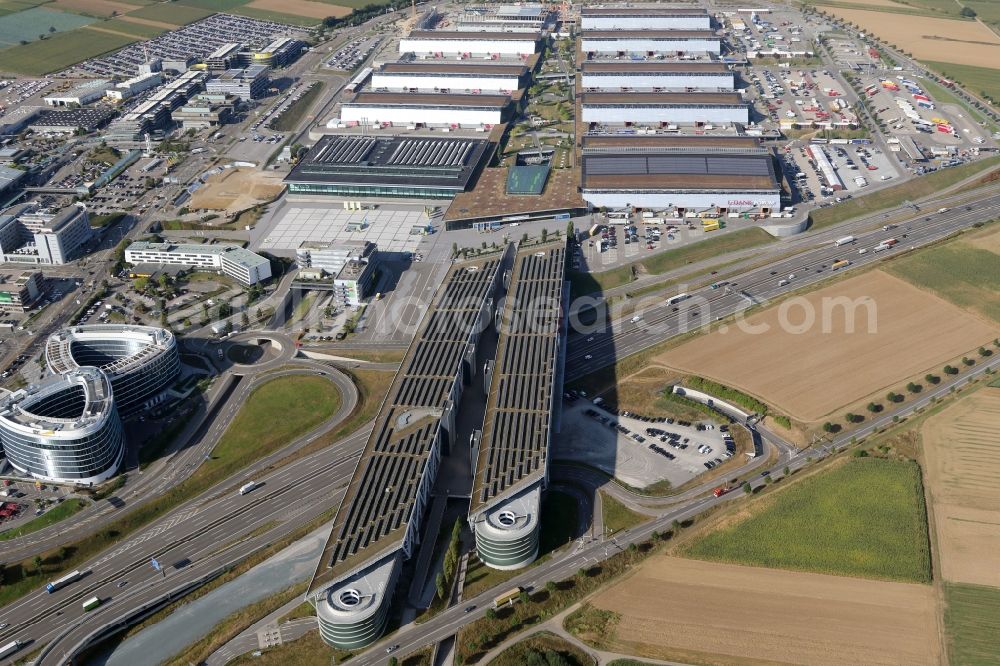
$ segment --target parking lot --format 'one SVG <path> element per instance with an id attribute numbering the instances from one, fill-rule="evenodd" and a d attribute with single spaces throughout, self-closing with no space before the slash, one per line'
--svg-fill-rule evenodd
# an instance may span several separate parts
<path id="1" fill-rule="evenodd" d="M 344 71 L 352 71 L 365 61 L 368 57 L 383 41 L 384 37 L 372 37 L 366 38 L 362 37 L 354 40 L 345 45 L 332 54 L 326 61 L 327 66 L 334 69 Z"/>
<path id="2" fill-rule="evenodd" d="M 627 412 L 615 414 L 589 400 L 568 395 L 564 397 L 562 429 L 554 442 L 554 457 L 582 462 L 596 467 L 632 486 L 642 488 L 666 480 L 675 488 L 724 462 L 734 455 L 727 448 L 728 432 L 720 429 L 728 426 L 708 421 L 694 423 L 632 415 Z"/>

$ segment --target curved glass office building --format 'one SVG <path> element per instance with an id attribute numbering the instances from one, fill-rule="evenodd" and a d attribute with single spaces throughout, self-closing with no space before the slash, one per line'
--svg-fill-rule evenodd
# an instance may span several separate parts
<path id="1" fill-rule="evenodd" d="M 123 416 L 134 414 L 158 396 L 174 382 L 180 372 L 179 357 L 175 336 L 169 331 L 161 328 L 110 324 L 79 326 L 63 329 L 49 337 L 46 346 L 46 358 L 48 366 L 54 373 L 64 373 L 84 367 L 96 367 L 107 374 L 112 385 L 118 409 Z"/>
<path id="2" fill-rule="evenodd" d="M 124 455 L 123 426 L 116 410 L 112 386 L 106 374 L 97 368 L 87 367 L 48 378 L 39 384 L 10 393 L 0 401 L 0 436 L 7 459 L 18 472 L 46 481 L 82 484 L 97 484 L 116 474 Z"/>

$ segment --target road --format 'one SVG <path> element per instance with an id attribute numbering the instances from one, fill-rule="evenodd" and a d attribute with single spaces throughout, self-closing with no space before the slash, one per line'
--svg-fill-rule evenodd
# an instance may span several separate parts
<path id="1" fill-rule="evenodd" d="M 55 654 L 60 654 L 94 629 L 99 620 L 137 609 L 183 582 L 196 579 L 224 564 L 240 560 L 258 548 L 277 540 L 290 531 L 337 505 L 368 433 L 366 428 L 338 443 L 255 477 L 263 486 L 244 497 L 238 493 L 230 480 L 174 510 L 78 568 L 91 571 L 84 579 L 50 595 L 38 589 L 2 610 L 2 620 L 10 625 L 0 633 L 0 642 L 5 643 L 15 638 L 40 644 L 55 641 Z M 106 603 L 85 617 L 79 602 L 96 595 Z M 168 572 L 164 577 L 150 567 L 151 558 L 156 558 Z M 319 435 L 313 434 L 303 439 L 309 441 Z M 122 580 L 129 582 L 119 589 L 118 585 Z M 58 663 L 55 657 L 45 663 Z"/>
<path id="2" fill-rule="evenodd" d="M 662 297 L 648 299 L 646 307 L 639 306 L 636 311 L 642 320 L 599 321 L 590 331 L 582 326 L 572 331 L 568 343 L 566 379 L 576 379 L 669 338 L 698 328 L 790 292 L 821 281 L 831 276 L 830 264 L 837 259 L 848 259 L 853 263 L 837 273 L 869 265 L 908 250 L 935 242 L 979 222 L 985 222 L 1000 215 L 1000 193 L 993 193 L 967 205 L 957 205 L 946 213 L 938 213 L 936 208 L 921 211 L 889 231 L 857 232 L 857 242 L 837 248 L 832 240 L 845 234 L 840 227 L 808 237 L 806 242 L 813 248 L 728 278 L 730 287 L 713 290 L 709 287 L 690 291 L 691 298 L 668 306 Z M 877 254 L 870 249 L 886 238 L 899 239 L 897 247 Z M 882 213 L 865 219 L 872 224 L 892 215 Z M 791 275 L 796 276 L 785 285 L 779 285 Z M 868 254 L 858 254 L 859 248 L 868 248 Z M 958 195 L 941 201 L 962 197 Z"/>

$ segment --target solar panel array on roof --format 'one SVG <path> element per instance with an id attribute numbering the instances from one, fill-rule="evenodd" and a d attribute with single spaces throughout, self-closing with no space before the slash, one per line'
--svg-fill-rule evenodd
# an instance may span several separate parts
<path id="1" fill-rule="evenodd" d="M 311 161 L 319 163 L 357 163 L 363 161 L 376 146 L 377 140 L 373 138 L 337 136 L 325 143 L 320 145 L 314 155 L 308 156 Z"/>
<path id="2" fill-rule="evenodd" d="M 518 484 L 543 474 L 546 460 L 562 312 L 561 305 L 565 266 L 565 246 L 559 246 L 540 253 L 528 251 L 518 256 L 513 271 L 504 313 L 504 321 L 499 342 L 473 492 L 473 505 L 487 503 L 501 496 Z"/>
<path id="3" fill-rule="evenodd" d="M 584 156 L 584 172 L 589 175 L 679 174 L 697 175 L 767 176 L 770 172 L 766 156 L 728 156 L 722 157 L 681 155 Z"/>
<path id="4" fill-rule="evenodd" d="M 419 139 L 415 140 L 405 140 L 400 143 L 386 162 L 393 165 L 451 166 L 465 164 L 474 147 L 473 141 L 455 141 L 445 142 L 435 139 Z"/>
<path id="5" fill-rule="evenodd" d="M 403 527 L 412 519 L 411 510 L 428 461 L 451 388 L 459 380 L 460 364 L 484 301 L 493 282 L 499 261 L 493 260 L 475 266 L 473 270 L 459 266 L 449 274 L 432 311 L 425 320 L 409 351 L 381 409 L 349 487 L 326 548 L 324 559 L 329 567 L 333 567 Z"/>

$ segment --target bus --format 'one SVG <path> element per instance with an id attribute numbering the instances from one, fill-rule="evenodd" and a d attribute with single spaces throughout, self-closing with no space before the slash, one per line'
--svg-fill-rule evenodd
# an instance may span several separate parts
<path id="1" fill-rule="evenodd" d="M 500 595 L 494 599 L 494 608 L 498 608 L 505 605 L 513 605 L 519 598 L 524 589 L 525 588 L 519 586 L 505 593 Z"/>
<path id="2" fill-rule="evenodd" d="M 666 304 L 669 305 L 673 305 L 678 303 L 689 298 L 689 294 L 686 293 L 682 293 L 667 299 Z"/>
<path id="3" fill-rule="evenodd" d="M 18 640 L 14 640 L 0 648 L 0 659 L 3 659 L 13 654 L 19 650 L 23 646 L 22 642 Z"/>
<path id="4" fill-rule="evenodd" d="M 603 225 L 599 224 L 594 224 L 589 231 L 589 236 L 592 237 L 598 235 L 603 229 Z"/>
<path id="5" fill-rule="evenodd" d="M 709 232 L 720 229 L 720 225 L 717 220 L 711 223 L 703 223 L 703 232 Z"/>
<path id="6" fill-rule="evenodd" d="M 86 613 L 96 608 L 101 605 L 101 599 L 95 596 L 87 600 L 82 603 L 82 608 Z"/>
<path id="7" fill-rule="evenodd" d="M 46 586 L 47 592 L 51 594 L 65 586 L 70 584 L 82 578 L 86 572 L 84 571 L 76 570 L 56 580 L 49 582 Z"/>

